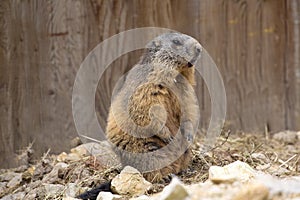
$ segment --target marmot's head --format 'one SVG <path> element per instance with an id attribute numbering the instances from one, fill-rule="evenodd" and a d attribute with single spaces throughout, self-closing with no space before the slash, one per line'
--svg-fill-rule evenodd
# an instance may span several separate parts
<path id="1" fill-rule="evenodd" d="M 166 33 L 155 38 L 146 45 L 146 51 L 143 56 L 141 62 L 144 63 L 157 63 L 161 64 L 165 67 L 169 67 L 177 70 L 181 73 L 192 82 L 194 78 L 194 65 L 197 60 L 200 56 L 202 51 L 202 47 L 197 40 L 187 35 L 179 33 Z"/>

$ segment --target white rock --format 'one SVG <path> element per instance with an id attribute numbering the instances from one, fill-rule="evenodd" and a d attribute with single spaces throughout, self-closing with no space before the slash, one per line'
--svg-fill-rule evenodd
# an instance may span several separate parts
<path id="1" fill-rule="evenodd" d="M 59 154 L 56 159 L 58 162 L 65 162 L 68 155 L 66 152 L 63 152 Z"/>
<path id="2" fill-rule="evenodd" d="M 238 193 L 234 195 L 233 200 L 267 200 L 269 195 L 269 189 L 261 183 L 254 182 L 242 186 L 241 190 L 237 192 Z"/>
<path id="3" fill-rule="evenodd" d="M 257 172 L 253 169 L 246 163 L 239 161 L 235 161 L 235 162 L 230 164 L 223 167 L 215 166 L 211 166 L 209 169 L 209 180 L 210 180 L 214 183 L 231 183 L 237 181 L 245 182 L 253 178 L 256 173 Z"/>
<path id="4" fill-rule="evenodd" d="M 139 196 L 144 194 L 148 190 L 152 187 L 152 184 L 144 179 L 144 178 L 139 171 L 132 167 L 128 166 L 126 166 L 121 172 L 121 173 L 114 178 L 111 183 L 111 189 L 118 194 L 122 195 Z"/>
<path id="5" fill-rule="evenodd" d="M 88 144 L 83 144 L 71 149 L 70 152 L 76 154 L 80 157 L 85 157 L 89 155 L 90 155 L 90 154 L 85 146 L 89 145 L 90 144 L 92 143 L 86 143 Z M 96 142 L 95 144 L 97 144 Z"/>
<path id="6" fill-rule="evenodd" d="M 79 195 L 80 191 L 80 186 L 79 188 L 78 184 L 74 183 L 68 183 L 66 187 L 65 188 L 65 196 L 68 197 L 77 197 L 75 196 Z"/>
<path id="7" fill-rule="evenodd" d="M 67 154 L 68 153 L 63 152 L 57 156 L 56 160 L 60 162 L 73 161 L 78 161 L 82 159 L 83 157 L 87 156 L 87 150 L 81 145 L 71 149 L 71 152 Z"/>
<path id="8" fill-rule="evenodd" d="M 33 182 L 29 183 L 25 189 L 25 193 L 27 193 L 25 197 L 24 198 L 24 199 L 29 200 L 34 200 L 38 199 L 38 195 L 45 194 L 45 188 L 43 186 L 41 181 L 40 180 Z"/>
<path id="9" fill-rule="evenodd" d="M 279 133 L 274 134 L 273 138 L 276 140 L 281 141 L 287 144 L 292 144 L 296 143 L 296 142 L 298 139 L 297 133 L 296 131 L 292 131 L 286 130 L 288 131 L 277 132 Z"/>
<path id="10" fill-rule="evenodd" d="M 151 198 L 151 197 L 144 195 L 141 196 L 132 198 L 129 200 L 150 200 Z"/>
<path id="11" fill-rule="evenodd" d="M 123 197 L 119 195 L 112 194 L 111 192 L 100 192 L 98 196 L 97 195 L 97 200 L 121 200 Z"/>
<path id="12" fill-rule="evenodd" d="M 266 170 L 264 170 L 270 174 L 274 175 L 275 176 L 282 176 L 290 173 L 290 170 L 289 170 L 284 167 L 280 167 L 272 165 L 271 166 L 271 167 Z"/>
<path id="13" fill-rule="evenodd" d="M 54 168 L 63 169 L 67 168 L 69 165 L 63 162 L 61 162 L 57 163 L 54 167 Z"/>
<path id="14" fill-rule="evenodd" d="M 294 180 L 300 182 L 300 176 L 293 176 L 289 178 L 292 180 Z"/>
<path id="15" fill-rule="evenodd" d="M 252 152 L 251 157 L 257 160 L 260 160 L 266 163 L 267 162 L 269 162 L 269 159 L 262 153 L 253 153 Z"/>
<path id="16" fill-rule="evenodd" d="M 112 149 L 112 148 L 109 142 L 107 141 L 103 141 L 99 143 L 87 143 L 80 146 L 83 146 L 89 154 L 95 156 L 99 162 L 103 165 L 108 167 L 117 166 L 121 166 L 120 162 L 118 157 Z"/>
<path id="17" fill-rule="evenodd" d="M 269 188 L 271 193 L 274 194 L 278 193 L 279 194 L 296 194 L 300 195 L 300 180 L 297 178 L 292 177 L 290 178 L 280 179 L 276 177 L 272 176 L 268 174 L 261 173 L 256 176 L 256 180 L 257 180 L 264 185 Z"/>
<path id="18" fill-rule="evenodd" d="M 214 184 L 210 181 L 209 180 L 203 183 L 201 183 L 195 184 L 188 187 L 188 191 L 191 197 L 191 200 L 197 200 L 201 199 L 210 200 L 232 200 L 233 195 L 237 193 L 239 189 L 237 185 L 238 184 L 232 183 L 234 184 Z M 241 184 L 243 183 L 237 182 L 235 182 Z"/>
<path id="19" fill-rule="evenodd" d="M 60 184 L 43 184 L 43 186 L 48 197 L 49 196 L 54 196 L 60 194 L 64 191 L 64 186 Z"/>
<path id="20" fill-rule="evenodd" d="M 85 157 L 90 155 L 95 156 L 98 161 L 104 166 L 108 167 L 112 167 L 121 166 L 120 162 L 118 157 L 112 149 L 110 143 L 106 141 L 101 141 L 103 142 L 96 143 L 94 142 L 83 144 L 71 149 L 71 152 L 68 154 L 64 152 L 57 156 L 57 161 L 61 162 L 68 161 L 76 161 L 80 160 Z"/>
<path id="21" fill-rule="evenodd" d="M 79 200 L 79 199 L 71 197 L 63 197 L 62 200 Z"/>
<path id="22" fill-rule="evenodd" d="M 73 138 L 70 142 L 70 144 L 71 148 L 74 148 L 82 144 L 82 142 L 80 138 L 78 137 Z"/>
<path id="23" fill-rule="evenodd" d="M 3 193 L 6 188 L 6 184 L 8 183 L 5 182 L 0 182 L 0 194 Z"/>
<path id="24" fill-rule="evenodd" d="M 269 169 L 271 167 L 271 163 L 266 163 L 268 164 L 259 165 L 255 168 L 258 170 L 262 170 L 261 171 Z"/>
<path id="25" fill-rule="evenodd" d="M 41 186 L 34 189 L 32 189 L 28 192 L 24 198 L 24 199 L 29 200 L 34 200 L 39 199 L 37 198 L 41 195 L 44 195 L 46 192 L 44 187 L 41 183 Z"/>
<path id="26" fill-rule="evenodd" d="M 80 155 L 76 153 L 72 153 L 72 152 L 68 154 L 67 153 L 66 161 L 72 161 L 70 162 L 74 161 L 78 161 L 82 159 L 83 157 Z"/>
<path id="27" fill-rule="evenodd" d="M 159 200 L 182 200 L 186 199 L 189 195 L 184 186 L 179 180 L 178 178 L 174 177 L 169 185 L 164 188 L 162 192 L 156 199 Z"/>
<path id="28" fill-rule="evenodd" d="M 10 181 L 12 179 L 16 176 L 19 176 L 19 173 L 12 172 L 8 172 L 0 175 L 0 182 L 6 181 Z"/>
<path id="29" fill-rule="evenodd" d="M 60 170 L 64 169 L 68 167 L 68 164 L 61 162 L 60 162 L 56 164 L 51 171 L 51 172 L 44 176 L 44 178 L 42 180 L 43 182 L 48 183 L 53 183 L 58 181 L 59 177 L 58 178 L 59 170 Z"/>
<path id="30" fill-rule="evenodd" d="M 25 195 L 25 192 L 17 192 L 19 193 L 11 194 L 7 195 L 0 199 L 3 200 L 16 200 L 21 199 L 19 200 L 24 199 Z"/>
<path id="31" fill-rule="evenodd" d="M 285 145 L 285 148 L 287 152 L 296 153 L 298 153 L 299 152 L 295 144 L 288 144 L 290 145 Z"/>
<path id="32" fill-rule="evenodd" d="M 19 185 L 21 183 L 22 179 L 22 174 L 15 174 L 15 176 L 7 183 L 7 187 L 12 188 Z"/>

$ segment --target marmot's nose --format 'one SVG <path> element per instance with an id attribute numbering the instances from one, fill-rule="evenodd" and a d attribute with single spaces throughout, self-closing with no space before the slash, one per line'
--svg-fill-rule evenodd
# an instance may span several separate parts
<path id="1" fill-rule="evenodd" d="M 195 52 L 196 56 L 199 56 L 202 51 L 202 48 L 200 47 L 195 47 Z"/>
<path id="2" fill-rule="evenodd" d="M 191 60 L 190 60 L 188 65 L 189 67 L 193 66 L 199 57 L 201 52 L 202 52 L 202 47 L 197 45 L 198 46 L 194 46 L 192 52 L 193 50 L 193 56 Z"/>

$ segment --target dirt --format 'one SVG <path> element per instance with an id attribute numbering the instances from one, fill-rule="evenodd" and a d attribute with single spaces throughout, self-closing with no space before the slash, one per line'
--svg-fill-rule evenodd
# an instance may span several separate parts
<path id="1" fill-rule="evenodd" d="M 229 131 L 224 131 L 217 141 L 215 146 L 206 153 L 201 152 L 201 147 L 203 143 L 203 138 L 199 137 L 192 147 L 193 158 L 189 168 L 178 175 L 179 179 L 186 184 L 198 183 L 203 182 L 208 179 L 208 170 L 212 165 L 223 166 L 238 160 L 248 163 L 251 167 L 258 170 L 274 176 L 281 177 L 300 176 L 300 142 L 299 135 L 294 140 L 287 142 L 280 139 L 273 139 L 269 133 L 232 133 Z M 19 199 L 18 195 L 27 199 L 61 199 L 65 192 L 67 188 L 73 187 L 73 183 L 77 183 L 75 189 L 73 188 L 73 195 L 80 193 L 89 188 L 92 188 L 115 177 L 120 171 L 120 167 L 113 167 L 107 168 L 93 156 L 85 156 L 78 160 L 74 160 L 59 162 L 58 155 L 52 155 L 48 152 L 40 159 L 34 161 L 30 160 L 26 163 L 18 168 L 6 169 L 0 169 L 0 198 L 10 195 L 12 199 Z M 170 182 L 166 180 L 158 184 L 154 184 L 154 186 L 148 194 L 156 193 L 162 190 Z M 47 194 L 47 186 L 58 186 L 66 189 L 52 194 Z M 30 144 L 29 147 L 22 152 L 23 157 L 32 151 Z M 30 193 L 38 193 L 38 196 Z"/>

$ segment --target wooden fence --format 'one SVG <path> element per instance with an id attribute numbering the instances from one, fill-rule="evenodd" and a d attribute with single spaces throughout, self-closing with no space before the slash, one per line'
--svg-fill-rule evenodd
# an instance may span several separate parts
<path id="1" fill-rule="evenodd" d="M 69 141 L 77 135 L 72 116 L 71 98 L 73 85 L 77 70 L 85 57 L 98 43 L 115 34 L 132 28 L 152 26 L 170 28 L 190 35 L 199 40 L 215 61 L 223 77 L 227 96 L 227 120 L 234 129 L 246 131 L 264 131 L 266 127 L 272 132 L 287 129 L 300 129 L 300 0 L 190 0 L 186 1 L 176 0 L 130 0 L 126 1 L 110 0 L 1 0 L 0 7 L 0 161 L 0 168 L 14 165 L 13 157 L 19 150 L 34 141 L 34 147 L 38 155 L 50 148 L 54 154 L 69 149 Z M 119 75 L 117 70 L 109 70 L 99 84 L 100 90 L 108 95 L 97 94 L 97 108 L 101 124 L 105 125 L 111 91 Z M 201 115 L 203 120 L 201 124 L 205 129 L 210 115 L 210 99 L 205 84 L 200 84 L 197 89 L 203 97 L 201 101 Z M 124 72 L 138 59 L 134 53 L 119 59 L 113 64 L 121 66 Z"/>

